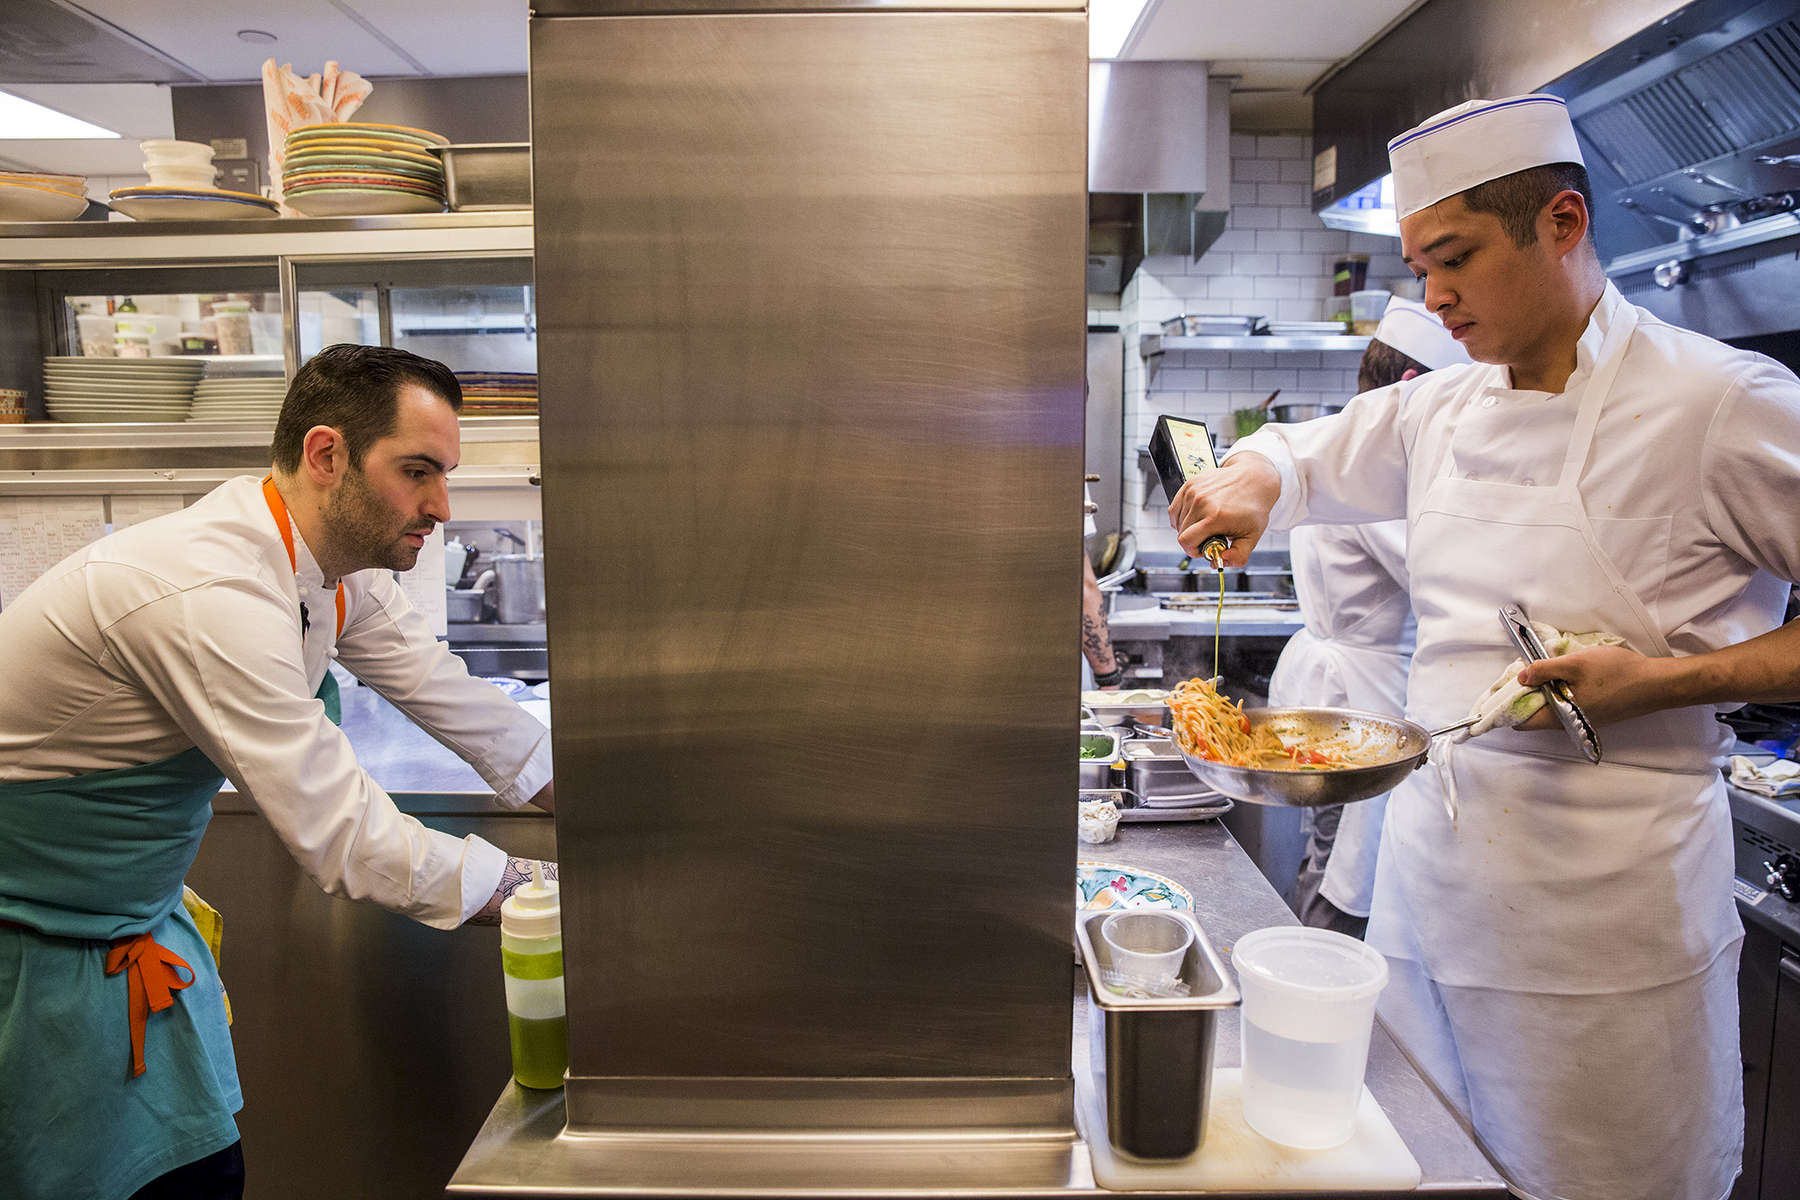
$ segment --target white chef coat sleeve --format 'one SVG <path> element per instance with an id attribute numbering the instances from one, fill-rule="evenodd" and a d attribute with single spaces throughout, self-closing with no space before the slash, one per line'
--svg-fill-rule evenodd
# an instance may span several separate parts
<path id="1" fill-rule="evenodd" d="M 358 764 L 349 742 L 307 687 L 293 602 L 267 581 L 235 576 L 164 594 L 134 605 L 102 631 L 108 653 L 119 670 L 155 698 L 208 758 L 264 816 L 304 871 L 331 895 L 370 901 L 436 928 L 455 928 L 490 900 L 506 857 L 479 837 L 457 838 L 428 828 L 398 807 Z M 130 580 L 100 581 L 95 586 L 136 586 Z"/>
<path id="2" fill-rule="evenodd" d="M 1800 581 L 1800 522 L 1790 518 L 1800 480 L 1800 379 L 1771 360 L 1759 358 L 1739 374 L 1723 396 L 1708 427 L 1701 455 L 1702 493 L 1708 525 L 1721 541 L 1759 568 L 1789 582 Z"/>
<path id="3" fill-rule="evenodd" d="M 464 663 L 436 636 L 388 571 L 370 571 L 357 578 L 344 629 L 337 639 L 337 661 L 478 771 L 503 806 L 516 809 L 526 804 L 552 777 L 551 743 L 548 729 L 492 684 L 470 676 Z"/>
<path id="4" fill-rule="evenodd" d="M 1415 380 L 1363 393 L 1353 398 L 1341 413 L 1296 424 L 1267 424 L 1234 444 L 1225 461 L 1242 452 L 1256 452 L 1269 460 L 1281 476 L 1282 494 L 1271 512 L 1270 529 L 1288 529 L 1303 523 L 1360 523 L 1406 515 L 1407 444 L 1407 400 Z"/>

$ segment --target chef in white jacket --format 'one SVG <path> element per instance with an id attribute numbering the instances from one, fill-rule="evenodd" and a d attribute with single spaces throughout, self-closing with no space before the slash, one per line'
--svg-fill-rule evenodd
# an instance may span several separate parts
<path id="1" fill-rule="evenodd" d="M 1382 1016 L 1460 1108 L 1519 1196 L 1580 1200 L 1722 1200 L 1740 1167 L 1743 1123 L 1735 988 L 1741 929 L 1734 910 L 1732 834 L 1720 771 L 1732 736 L 1714 714 L 1734 702 L 1800 697 L 1800 626 L 1782 624 L 1789 581 L 1800 579 L 1800 523 L 1791 516 L 1800 481 L 1800 381 L 1776 363 L 1665 324 L 1627 302 L 1605 278 L 1590 238 L 1586 175 L 1564 103 L 1548 95 L 1462 104 L 1389 143 L 1405 260 L 1426 280 L 1425 301 L 1477 361 L 1356 397 L 1342 414 L 1245 438 L 1222 467 L 1178 492 L 1170 516 L 1190 550 L 1215 533 L 1235 539 L 1226 561 L 1242 562 L 1266 527 L 1404 516 L 1417 639 L 1406 712 L 1428 727 L 1459 721 L 1515 656 L 1495 613 L 1507 601 L 1560 630 L 1617 634 L 1626 644 L 1585 650 L 1528 669 L 1526 684 L 1561 676 L 1599 729 L 1606 761 L 1591 766 L 1543 713 L 1527 729 L 1499 729 L 1453 748 L 1438 770 L 1417 771 L 1390 796 L 1368 938 L 1391 962 Z"/>
<path id="2" fill-rule="evenodd" d="M 432 528 L 449 517 L 446 476 L 459 461 L 458 381 L 442 364 L 390 348 L 334 346 L 298 371 L 277 424 L 271 476 L 233 478 L 187 509 L 117 532 L 64 559 L 0 612 L 0 942 L 0 1192 L 18 1200 L 127 1197 L 147 1186 L 194 1200 L 240 1195 L 244 1177 L 233 1113 L 242 1105 L 216 964 L 183 903 L 183 883 L 225 778 L 258 810 L 303 869 L 328 893 L 375 903 L 438 929 L 492 916 L 529 867 L 481 839 L 435 832 L 403 812 L 361 767 L 336 723 L 337 691 L 328 665 L 336 660 L 476 768 L 507 807 L 554 805 L 547 730 L 492 686 L 471 677 L 406 600 L 390 572 L 411 568 Z M 276 934 L 234 926 L 234 937 Z"/>
<path id="3" fill-rule="evenodd" d="M 1366 525 L 1301 525 L 1290 534 L 1290 554 L 1303 627 L 1283 649 L 1271 678 L 1269 701 L 1274 706 L 1332 706 L 1386 713 L 1402 713 L 1414 640 L 1414 625 L 1407 585 L 1405 521 L 1394 520 Z M 1386 793 L 1350 804 L 1306 809 L 1307 847 L 1294 886 L 1294 908 L 1304 923 L 1362 937 L 1369 916 Z M 1469 362 L 1469 355 L 1422 303 L 1397 297 L 1391 301 L 1361 360 L 1357 392 L 1408 380 L 1438 368 Z"/>

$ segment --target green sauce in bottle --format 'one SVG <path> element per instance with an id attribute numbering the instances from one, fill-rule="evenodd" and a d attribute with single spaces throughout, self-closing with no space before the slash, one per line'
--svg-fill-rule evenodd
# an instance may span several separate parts
<path id="1" fill-rule="evenodd" d="M 539 1089 L 561 1088 L 567 1069 L 567 1036 L 558 884 L 544 879 L 541 863 L 533 863 L 533 880 L 518 889 L 501 905 L 502 953 L 514 1078 L 521 1086 Z"/>

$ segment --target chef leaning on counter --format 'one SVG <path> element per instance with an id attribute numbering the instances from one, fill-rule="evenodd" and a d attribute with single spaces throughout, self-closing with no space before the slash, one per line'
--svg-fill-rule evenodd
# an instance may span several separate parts
<path id="1" fill-rule="evenodd" d="M 480 840 L 436 833 L 404 813 L 360 767 L 337 722 L 334 659 L 474 766 L 506 805 L 553 807 L 548 731 L 492 686 L 472 678 L 404 598 L 391 572 L 411 568 L 432 528 L 449 517 L 446 475 L 458 464 L 460 387 L 444 365 L 397 349 L 334 345 L 296 374 L 277 423 L 271 476 L 232 479 L 189 508 L 109 535 L 53 567 L 0 614 L 0 894 L 0 1195 L 11 1199 L 241 1196 L 244 1172 L 233 1113 L 242 1107 L 218 968 L 184 901 L 183 879 L 211 816 L 210 800 L 226 778 L 253 803 L 308 874 L 331 894 L 370 901 L 438 929 L 496 917 L 500 902 L 529 875 L 529 865 Z"/>
<path id="2" fill-rule="evenodd" d="M 1389 797 L 1367 939 L 1391 962 L 1381 1015 L 1462 1112 L 1519 1195 L 1577 1200 L 1720 1200 L 1739 1169 L 1743 1131 L 1735 981 L 1742 932 L 1733 907 L 1731 833 L 1721 770 L 1732 737 L 1714 714 L 1734 702 L 1800 697 L 1800 624 L 1781 626 L 1789 582 L 1800 577 L 1800 381 L 1776 363 L 1657 321 L 1607 283 L 1590 239 L 1586 177 L 1566 109 L 1554 96 L 1465 103 L 1389 143 L 1405 260 L 1425 281 L 1425 301 L 1477 361 L 1356 397 L 1341 414 L 1244 438 L 1221 468 L 1178 492 L 1170 513 L 1185 548 L 1217 533 L 1236 539 L 1227 559 L 1240 563 L 1267 527 L 1405 517 L 1417 644 L 1407 699 L 1408 716 L 1433 728 L 1463 719 L 1514 656 L 1495 611 L 1508 601 L 1562 632 L 1616 634 L 1624 645 L 1588 649 L 1529 668 L 1522 683 L 1564 678 L 1599 730 L 1606 761 L 1591 766 L 1540 712 L 1528 728 L 1500 727 L 1454 747 L 1437 770 L 1417 771 Z"/>

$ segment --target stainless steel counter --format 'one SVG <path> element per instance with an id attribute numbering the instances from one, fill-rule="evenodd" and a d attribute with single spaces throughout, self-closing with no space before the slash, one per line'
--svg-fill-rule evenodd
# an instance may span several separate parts
<path id="1" fill-rule="evenodd" d="M 561 1092 L 531 1092 L 509 1084 L 450 1182 L 449 1193 L 456 1196 L 773 1197 L 802 1191 L 809 1196 L 903 1197 L 956 1195 L 1019 1198 L 1106 1194 L 1093 1180 L 1087 1147 L 1080 1141 L 999 1146 L 971 1141 L 908 1142 L 892 1138 L 863 1143 L 847 1155 L 841 1141 L 786 1139 L 773 1143 L 729 1136 L 665 1139 L 566 1136 Z M 1243 932 L 1295 919 L 1218 822 L 1189 824 L 1125 826 L 1114 844 L 1081 847 L 1081 858 L 1151 869 L 1180 881 L 1193 893 L 1201 922 L 1215 943 L 1228 948 Z M 1421 1191 L 1437 1197 L 1498 1197 L 1506 1194 L 1502 1180 L 1383 1029 L 1376 1029 L 1366 1081 L 1423 1169 Z M 1238 1020 L 1234 1011 L 1220 1025 L 1216 1064 L 1233 1067 L 1239 1063 Z M 1074 1055 L 1085 1058 L 1085 1001 L 1079 976 L 1071 969 L 1076 1008 Z"/>
<path id="2" fill-rule="evenodd" d="M 401 810 L 417 815 L 438 814 L 483 815 L 513 814 L 494 800 L 491 790 L 475 770 L 417 726 L 369 687 L 347 686 L 341 689 L 343 731 L 353 746 L 359 763 L 395 800 Z M 215 813 L 243 813 L 253 811 L 228 781 L 214 803 Z M 526 814 L 544 816 L 533 809 Z"/>
<path id="3" fill-rule="evenodd" d="M 434 930 L 368 905 L 333 899 L 303 874 L 263 817 L 229 788 L 220 797 L 187 882 L 225 915 L 222 973 L 237 1017 L 231 1034 L 246 1105 L 238 1115 L 252 1200 L 312 1200 L 321 1196 L 417 1198 L 438 1195 L 488 1113 L 487 1098 L 510 1077 L 510 1057 L 497 928 Z M 367 687 L 345 687 L 344 728 L 362 764 L 402 807 L 432 829 L 457 837 L 477 835 L 512 854 L 555 858 L 554 820 L 535 808 L 503 810 L 477 774 Z"/>
<path id="4" fill-rule="evenodd" d="M 1114 642 L 1164 640 L 1173 637 L 1212 637 L 1215 625 L 1215 610 L 1208 606 L 1187 612 L 1161 608 L 1153 597 L 1121 594 L 1107 622 Z M 1290 636 L 1304 626 L 1298 608 L 1281 608 L 1250 605 L 1228 605 L 1218 625 L 1220 635 L 1226 637 Z"/>

